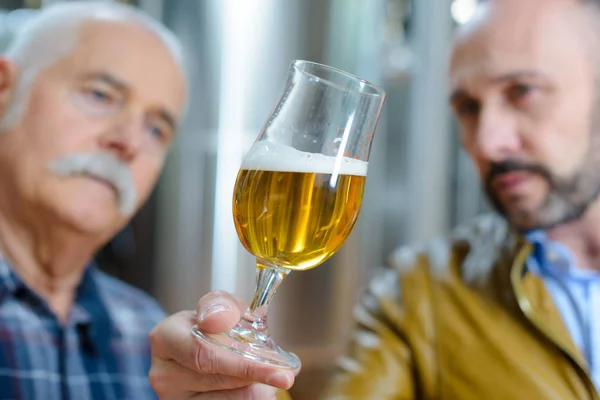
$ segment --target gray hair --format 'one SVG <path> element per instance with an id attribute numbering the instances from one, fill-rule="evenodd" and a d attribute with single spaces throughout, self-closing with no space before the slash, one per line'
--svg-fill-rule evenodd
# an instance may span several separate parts
<path id="1" fill-rule="evenodd" d="M 108 0 L 59 3 L 45 8 L 37 15 L 23 25 L 5 52 L 5 56 L 15 62 L 20 71 L 13 98 L 9 107 L 4 117 L 0 123 L 0 129 L 9 129 L 18 123 L 26 106 L 30 87 L 41 71 L 69 54 L 77 40 L 77 31 L 85 21 L 111 21 L 137 24 L 147 29 L 158 37 L 170 52 L 173 58 L 179 65 L 184 76 L 186 75 L 183 50 L 178 38 L 167 28 L 140 10 L 124 4 Z"/>

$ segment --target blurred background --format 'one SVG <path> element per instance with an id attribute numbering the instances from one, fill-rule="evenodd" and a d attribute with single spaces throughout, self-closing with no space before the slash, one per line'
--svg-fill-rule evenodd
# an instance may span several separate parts
<path id="1" fill-rule="evenodd" d="M 241 161 L 278 98 L 289 65 L 294 58 L 320 62 L 349 71 L 382 86 L 388 95 L 372 149 L 366 192 L 359 222 L 343 248 L 331 259 L 315 270 L 290 275 L 279 290 L 270 313 L 270 330 L 279 345 L 300 355 L 304 368 L 292 392 L 294 400 L 314 400 L 329 378 L 337 356 L 343 351 L 352 328 L 352 306 L 361 289 L 397 246 L 414 244 L 443 233 L 486 209 L 474 170 L 461 149 L 447 102 L 446 63 L 453 30 L 471 16 L 477 0 L 133 0 L 124 2 L 140 7 L 177 33 L 187 52 L 191 86 L 190 112 L 173 147 L 164 173 L 154 194 L 132 223 L 97 255 L 102 268 L 157 297 L 168 312 L 195 308 L 196 301 L 209 290 L 223 289 L 249 300 L 254 288 L 254 260 L 242 249 L 234 229 L 231 211 L 233 185 Z M 62 0 L 0 0 L 0 46 L 5 47 L 19 25 L 42 7 Z"/>

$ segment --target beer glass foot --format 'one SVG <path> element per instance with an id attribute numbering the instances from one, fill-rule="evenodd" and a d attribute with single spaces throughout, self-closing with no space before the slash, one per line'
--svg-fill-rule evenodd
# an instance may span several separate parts
<path id="1" fill-rule="evenodd" d="M 263 363 L 281 368 L 290 369 L 294 370 L 300 367 L 300 361 L 297 356 L 280 348 L 268 335 L 256 331 L 252 329 L 246 328 L 239 324 L 227 332 L 219 334 L 209 334 L 202 332 L 195 325 L 192 329 L 192 335 L 199 340 L 215 345 L 232 352 L 252 361 Z"/>

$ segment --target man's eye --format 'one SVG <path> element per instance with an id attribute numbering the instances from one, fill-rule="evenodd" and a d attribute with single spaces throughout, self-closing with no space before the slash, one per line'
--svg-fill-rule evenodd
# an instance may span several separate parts
<path id="1" fill-rule="evenodd" d="M 475 116 L 479 113 L 480 107 L 479 102 L 470 100 L 464 100 L 455 106 L 456 112 L 459 117 L 470 117 Z"/>
<path id="2" fill-rule="evenodd" d="M 99 102 L 107 103 L 111 103 L 115 101 L 114 96 L 107 92 L 99 89 L 89 89 L 86 94 L 91 100 Z"/>
<path id="3" fill-rule="evenodd" d="M 165 132 L 159 127 L 154 125 L 150 126 L 149 125 L 148 129 L 151 135 L 160 139 L 161 137 L 162 139 L 165 135 Z"/>
<path id="4" fill-rule="evenodd" d="M 98 84 L 90 84 L 82 86 L 81 93 L 83 97 L 90 105 L 99 106 L 115 106 L 123 100 L 122 96 L 119 92 L 114 90 L 106 85 Z"/>
<path id="5" fill-rule="evenodd" d="M 516 102 L 525 100 L 534 91 L 534 87 L 529 85 L 523 84 L 516 84 L 509 87 L 508 92 L 508 96 L 511 101 Z"/>
<path id="6" fill-rule="evenodd" d="M 171 130 L 166 124 L 159 121 L 148 121 L 146 125 L 146 130 L 150 135 L 151 137 L 160 142 L 168 142 L 172 134 Z"/>

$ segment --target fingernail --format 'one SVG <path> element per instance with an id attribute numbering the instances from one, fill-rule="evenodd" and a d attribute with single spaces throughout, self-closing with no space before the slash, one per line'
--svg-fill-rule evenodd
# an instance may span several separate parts
<path id="1" fill-rule="evenodd" d="M 222 312 L 231 310 L 231 307 L 227 305 L 221 304 L 216 304 L 211 306 L 205 310 L 203 310 L 200 316 L 200 320 L 202 321 L 209 317 L 209 316 Z"/>
<path id="2" fill-rule="evenodd" d="M 267 384 L 277 387 L 285 389 L 289 389 L 291 386 L 291 379 L 289 375 L 289 374 L 282 372 L 276 372 L 272 374 L 267 378 Z"/>

